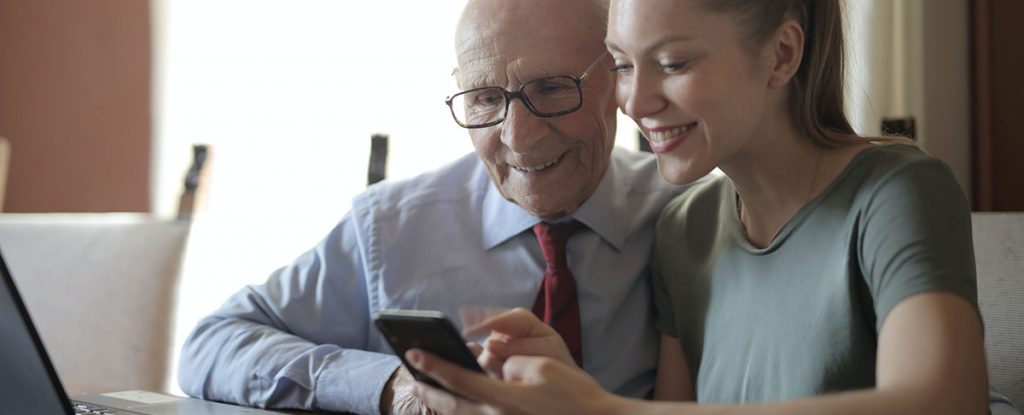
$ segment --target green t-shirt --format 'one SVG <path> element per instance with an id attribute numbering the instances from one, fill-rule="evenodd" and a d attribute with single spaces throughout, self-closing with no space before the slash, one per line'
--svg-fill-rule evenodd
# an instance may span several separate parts
<path id="1" fill-rule="evenodd" d="M 877 336 L 888 312 L 903 298 L 926 291 L 947 291 L 962 297 L 977 307 L 969 206 L 947 166 L 912 146 L 892 144 L 867 149 L 859 153 L 825 191 L 801 208 L 763 250 L 750 245 L 737 216 L 735 188 L 727 177 L 721 176 L 696 184 L 668 204 L 659 221 L 653 262 L 657 324 L 660 332 L 679 339 L 695 381 L 698 403 L 770 402 L 874 386 Z"/>

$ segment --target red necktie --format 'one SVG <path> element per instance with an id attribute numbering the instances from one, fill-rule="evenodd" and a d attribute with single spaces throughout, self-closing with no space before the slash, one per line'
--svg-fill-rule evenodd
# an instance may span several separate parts
<path id="1" fill-rule="evenodd" d="M 569 236 L 582 226 L 579 222 L 573 221 L 559 224 L 538 223 L 533 228 L 544 256 L 546 263 L 543 279 L 533 310 L 536 315 L 560 334 L 578 366 L 582 367 L 581 326 L 579 305 L 575 280 L 568 267 L 566 255 L 566 243 Z"/>

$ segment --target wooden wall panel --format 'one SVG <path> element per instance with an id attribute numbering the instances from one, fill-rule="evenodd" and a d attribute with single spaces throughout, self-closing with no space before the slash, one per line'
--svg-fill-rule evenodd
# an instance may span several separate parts
<path id="1" fill-rule="evenodd" d="M 973 8 L 974 114 L 974 187 L 975 209 L 981 211 L 1024 211 L 1024 138 L 1018 125 L 1024 117 L 1024 39 L 1024 2 L 1013 0 L 974 0 Z"/>
<path id="2" fill-rule="evenodd" d="M 151 59 L 149 2 L 145 0 L 2 0 L 0 4 L 0 134 L 11 141 L 11 165 L 4 212 L 49 212 L 149 211 L 151 117 L 150 66 Z"/>

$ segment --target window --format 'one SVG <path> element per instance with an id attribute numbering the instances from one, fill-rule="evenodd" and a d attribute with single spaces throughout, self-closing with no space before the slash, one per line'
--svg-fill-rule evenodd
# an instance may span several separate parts
<path id="1" fill-rule="evenodd" d="M 455 124 L 443 99 L 458 90 L 450 73 L 455 66 L 454 29 L 465 1 L 372 0 L 368 1 L 305 0 L 162 0 L 154 3 L 154 74 L 155 86 L 154 207 L 158 214 L 172 215 L 176 208 L 183 175 L 190 162 L 192 143 L 210 143 L 213 153 L 204 214 L 194 222 L 183 270 L 175 352 L 196 322 L 245 284 L 262 282 L 275 269 L 286 264 L 319 241 L 349 209 L 351 198 L 365 188 L 371 134 L 381 132 L 391 135 L 388 179 L 402 179 L 432 169 L 473 150 L 466 131 Z M 636 149 L 632 122 L 624 118 L 619 121 L 619 144 Z M 404 96 L 400 104 L 392 97 Z"/>

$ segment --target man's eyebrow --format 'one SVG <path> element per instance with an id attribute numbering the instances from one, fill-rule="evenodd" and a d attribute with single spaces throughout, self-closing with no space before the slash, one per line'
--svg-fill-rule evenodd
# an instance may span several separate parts
<path id="1" fill-rule="evenodd" d="M 482 74 L 478 72 L 469 74 L 462 71 L 457 71 L 458 75 L 460 76 L 459 80 L 463 90 L 466 90 L 484 87 L 499 86 L 495 78 L 494 74 Z"/>

